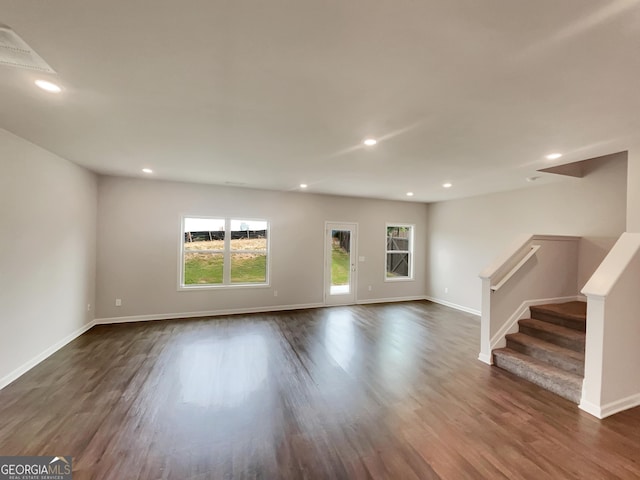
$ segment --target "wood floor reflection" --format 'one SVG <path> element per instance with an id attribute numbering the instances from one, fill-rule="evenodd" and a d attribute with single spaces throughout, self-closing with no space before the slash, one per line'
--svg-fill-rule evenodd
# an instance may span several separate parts
<path id="1" fill-rule="evenodd" d="M 224 479 L 228 478 L 303 479 L 387 478 L 392 479 L 640 478 L 640 408 L 600 421 L 582 412 L 572 403 L 478 360 L 479 319 L 426 301 L 405 303 L 320 309 L 204 319 L 152 322 L 95 327 L 0 392 L 0 455 L 73 455 L 75 479 Z"/>

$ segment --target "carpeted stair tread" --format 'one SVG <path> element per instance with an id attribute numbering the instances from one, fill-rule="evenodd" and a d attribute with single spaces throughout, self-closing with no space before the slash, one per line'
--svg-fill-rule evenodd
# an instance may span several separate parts
<path id="1" fill-rule="evenodd" d="M 575 403 L 579 403 L 581 396 L 583 379 L 579 376 L 553 366 L 529 356 L 513 350 L 509 348 L 502 348 L 493 351 L 495 365 L 554 393 Z"/>
<path id="2" fill-rule="evenodd" d="M 518 321 L 520 332 L 540 339 L 578 352 L 583 353 L 585 348 L 585 333 L 571 328 L 565 327 L 544 321 L 535 319 L 522 319 Z"/>
<path id="3" fill-rule="evenodd" d="M 506 334 L 507 347 L 523 354 L 531 356 L 541 361 L 547 362 L 551 365 L 577 375 L 584 375 L 584 354 L 523 333 Z"/>
<path id="4" fill-rule="evenodd" d="M 548 322 L 575 329 L 583 332 L 586 331 L 586 302 L 576 301 L 571 302 L 533 306 L 530 307 L 531 317 L 537 319 Z"/>
<path id="5" fill-rule="evenodd" d="M 572 301 L 563 303 L 531 306 L 531 310 L 537 310 L 551 313 L 568 318 L 581 319 L 586 319 L 586 310 L 587 306 L 586 302 L 578 301 Z"/>

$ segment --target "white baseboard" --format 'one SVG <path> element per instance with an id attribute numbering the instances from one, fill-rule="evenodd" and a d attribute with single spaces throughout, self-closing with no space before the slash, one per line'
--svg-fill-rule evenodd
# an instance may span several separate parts
<path id="1" fill-rule="evenodd" d="M 90 322 L 68 335 L 28 361 L 0 379 L 0 389 L 5 387 L 50 356 L 87 331 L 95 325 L 95 321 L 90 321 Z"/>
<path id="2" fill-rule="evenodd" d="M 240 314 L 262 313 L 291 310 L 306 309 L 324 307 L 325 305 L 321 303 L 311 303 L 307 304 L 281 305 L 248 308 L 226 309 L 206 311 L 176 313 L 152 314 L 119 317 L 103 318 L 99 318 L 95 320 L 95 324 L 107 324 L 126 323 L 146 321 L 192 318 L 220 316 Z"/>
<path id="3" fill-rule="evenodd" d="M 581 399 L 579 406 L 580 409 L 590 414 L 591 415 L 601 419 L 603 418 L 602 411 L 601 407 L 588 401 L 584 399 Z"/>
<path id="4" fill-rule="evenodd" d="M 518 320 L 525 318 L 528 311 L 531 306 L 542 305 L 550 303 L 559 303 L 579 300 L 580 296 L 569 296 L 565 297 L 560 297 L 540 299 L 530 300 L 523 302 L 490 340 L 490 346 L 491 350 L 502 347 L 506 345 L 505 338 L 506 335 L 516 328 Z"/>
<path id="5" fill-rule="evenodd" d="M 425 296 L 407 296 L 405 297 L 400 297 L 384 298 L 372 299 L 358 300 L 355 304 L 366 304 L 387 303 L 400 302 L 425 300 Z"/>
<path id="6" fill-rule="evenodd" d="M 638 393 L 616 401 L 600 406 L 581 398 L 579 408 L 588 413 L 600 419 L 602 419 L 628 409 L 640 406 L 640 393 Z"/>
<path id="7" fill-rule="evenodd" d="M 425 299 L 438 304 L 442 305 L 462 311 L 468 313 L 475 315 L 480 316 L 481 314 L 480 310 L 474 309 L 443 300 L 428 296 L 426 296 Z"/>
<path id="8" fill-rule="evenodd" d="M 487 354 L 480 353 L 477 359 L 489 365 L 493 365 L 493 357 L 490 353 L 490 355 L 485 355 Z"/>
<path id="9" fill-rule="evenodd" d="M 318 308 L 329 306 L 322 303 L 311 303 L 307 304 L 280 305 L 246 308 L 226 309 L 206 311 L 188 312 L 177 313 L 153 314 L 129 316 L 105 318 L 99 318 L 95 320 L 95 324 L 109 324 L 176 319 L 207 317 L 241 314 L 262 313 L 281 311 Z M 424 300 L 424 296 L 413 296 L 409 297 L 397 297 L 376 299 L 362 300 L 355 302 L 359 304 L 387 303 L 394 302 Z"/>

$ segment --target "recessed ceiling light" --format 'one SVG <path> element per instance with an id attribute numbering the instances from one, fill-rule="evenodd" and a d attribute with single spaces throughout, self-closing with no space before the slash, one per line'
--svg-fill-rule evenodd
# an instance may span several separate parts
<path id="1" fill-rule="evenodd" d="M 377 140 L 373 138 L 368 138 L 363 141 L 363 143 L 364 145 L 369 146 L 373 146 L 377 144 Z"/>
<path id="2" fill-rule="evenodd" d="M 308 185 L 303 183 L 299 185 L 301 189 L 305 189 L 309 186 Z"/>
<path id="3" fill-rule="evenodd" d="M 153 170 L 148 168 L 143 168 L 142 171 L 143 172 L 147 174 L 149 174 L 153 173 Z"/>
<path id="4" fill-rule="evenodd" d="M 559 158 L 563 156 L 562 155 L 561 153 L 552 153 L 547 155 L 546 154 L 546 158 L 550 160 L 554 160 Z"/>
<path id="5" fill-rule="evenodd" d="M 53 93 L 59 93 L 63 90 L 59 86 L 55 84 L 48 81 L 39 79 L 34 82 L 38 87 L 46 91 Z"/>
<path id="6" fill-rule="evenodd" d="M 410 196 L 414 196 L 414 193 L 412 192 L 407 192 L 406 195 L 412 197 Z"/>
<path id="7" fill-rule="evenodd" d="M 442 184 L 442 187 L 446 188 L 450 188 L 452 187 L 452 183 L 447 183 L 449 182 Z"/>

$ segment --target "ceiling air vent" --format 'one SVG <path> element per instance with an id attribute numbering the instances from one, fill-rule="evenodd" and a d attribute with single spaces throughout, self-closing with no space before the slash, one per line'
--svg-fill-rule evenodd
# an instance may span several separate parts
<path id="1" fill-rule="evenodd" d="M 0 65 L 4 65 L 35 70 L 42 72 L 52 73 L 56 73 L 37 53 L 8 26 L 0 24 Z"/>

